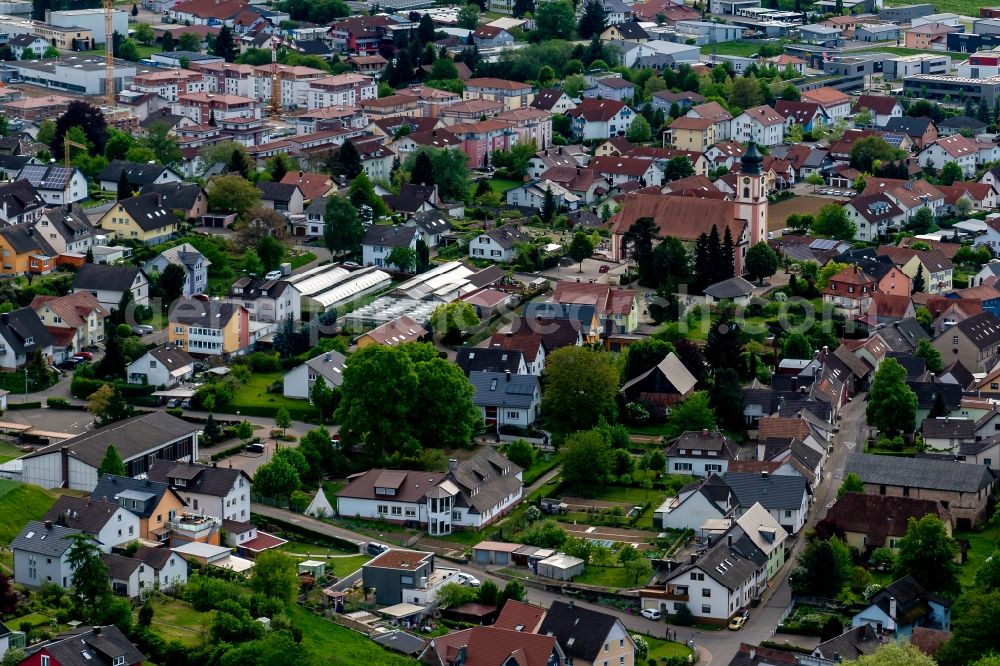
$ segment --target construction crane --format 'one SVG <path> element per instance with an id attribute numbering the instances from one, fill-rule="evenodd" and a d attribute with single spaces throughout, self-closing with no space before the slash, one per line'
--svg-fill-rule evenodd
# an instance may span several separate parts
<path id="1" fill-rule="evenodd" d="M 74 147 L 82 149 L 85 151 L 89 151 L 91 149 L 87 145 L 72 141 L 67 134 L 64 138 L 64 164 L 68 169 L 71 165 L 71 153 L 70 148 Z"/>
<path id="2" fill-rule="evenodd" d="M 272 35 L 270 42 L 271 46 L 271 113 L 272 117 L 277 118 L 281 116 L 281 99 L 282 95 L 281 90 L 281 82 L 279 74 L 278 61 L 278 39 Z"/>
<path id="3" fill-rule="evenodd" d="M 115 80 L 114 57 L 114 48 L 113 39 L 114 35 L 113 18 L 113 9 L 112 0 L 103 0 L 105 37 L 105 53 L 106 103 L 109 108 L 114 108 L 117 104 L 117 100 Z"/>

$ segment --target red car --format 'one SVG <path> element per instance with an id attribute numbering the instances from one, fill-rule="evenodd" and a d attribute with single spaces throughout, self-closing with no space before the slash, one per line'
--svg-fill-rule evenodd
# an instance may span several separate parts
<path id="1" fill-rule="evenodd" d="M 80 358 L 84 360 L 89 361 L 93 360 L 93 353 L 85 351 L 81 351 L 74 354 L 74 358 Z"/>
<path id="2" fill-rule="evenodd" d="M 604 273 L 608 273 L 610 270 L 610 266 L 606 265 L 601 265 L 599 269 L 599 273 L 604 274 Z"/>

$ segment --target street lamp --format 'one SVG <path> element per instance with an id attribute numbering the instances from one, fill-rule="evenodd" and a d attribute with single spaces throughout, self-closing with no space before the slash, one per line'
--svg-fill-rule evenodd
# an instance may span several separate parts
<path id="1" fill-rule="evenodd" d="M 26 367 L 24 368 L 25 380 L 25 390 L 22 402 L 27 403 L 28 385 L 28 368 Z"/>

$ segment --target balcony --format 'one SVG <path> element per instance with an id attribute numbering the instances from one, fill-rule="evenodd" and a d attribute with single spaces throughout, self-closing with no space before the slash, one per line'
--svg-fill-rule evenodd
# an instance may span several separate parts
<path id="1" fill-rule="evenodd" d="M 182 514 L 168 521 L 167 525 L 170 529 L 182 535 L 187 539 L 198 541 L 205 539 L 217 528 L 218 524 L 215 519 L 207 516 L 191 514 Z"/>

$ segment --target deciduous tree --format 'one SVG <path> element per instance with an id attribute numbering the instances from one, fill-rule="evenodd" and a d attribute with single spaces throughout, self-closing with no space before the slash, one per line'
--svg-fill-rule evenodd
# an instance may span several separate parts
<path id="1" fill-rule="evenodd" d="M 763 280 L 774 275 L 778 267 L 778 258 L 776 254 L 766 241 L 761 241 L 752 246 L 748 251 L 745 259 L 747 272 L 751 277 L 763 282 Z"/>
<path id="2" fill-rule="evenodd" d="M 262 552 L 255 558 L 254 563 L 253 573 L 248 582 L 250 588 L 256 592 L 267 597 L 278 599 L 287 605 L 293 602 L 299 586 L 297 570 L 295 561 L 283 551 L 273 549 Z"/>
<path id="3" fill-rule="evenodd" d="M 207 190 L 210 210 L 227 213 L 235 213 L 241 220 L 249 211 L 260 203 L 261 191 L 240 175 L 232 174 L 227 174 L 212 179 Z"/>
<path id="4" fill-rule="evenodd" d="M 600 431 L 596 429 L 578 432 L 568 436 L 561 449 L 563 466 L 562 471 L 563 480 L 570 487 L 583 494 L 590 494 L 611 480 L 612 449 Z"/>
<path id="5" fill-rule="evenodd" d="M 331 196 L 327 202 L 324 214 L 324 241 L 327 248 L 333 253 L 340 255 L 358 253 L 361 249 L 361 242 L 364 237 L 364 228 L 359 218 L 357 210 L 348 199 L 338 196 Z"/>
<path id="6" fill-rule="evenodd" d="M 602 418 L 612 421 L 614 417 L 618 388 L 618 373 L 609 354 L 582 347 L 570 347 L 560 348 L 547 357 L 546 364 L 547 378 L 543 394 L 542 409 L 554 429 L 563 432 L 571 432 L 595 427 Z"/>
<path id="7" fill-rule="evenodd" d="M 866 408 L 866 416 L 869 424 L 877 428 L 885 435 L 892 436 L 899 432 L 912 432 L 914 428 L 917 403 L 916 395 L 906 383 L 906 371 L 895 359 L 887 358 L 881 363 L 872 383 Z"/>
<path id="8" fill-rule="evenodd" d="M 710 405 L 707 392 L 699 391 L 689 395 L 685 400 L 672 408 L 670 418 L 664 430 L 664 438 L 668 440 L 679 436 L 684 432 L 690 431 L 713 430 L 717 428 L 715 412 Z"/>
<path id="9" fill-rule="evenodd" d="M 929 591 L 953 597 L 957 596 L 961 590 L 957 566 L 953 561 L 958 551 L 957 542 L 950 536 L 941 520 L 936 515 L 926 515 L 918 521 L 912 517 L 909 521 L 906 534 L 898 543 L 898 553 L 893 574 L 898 577 L 911 575 Z"/>

